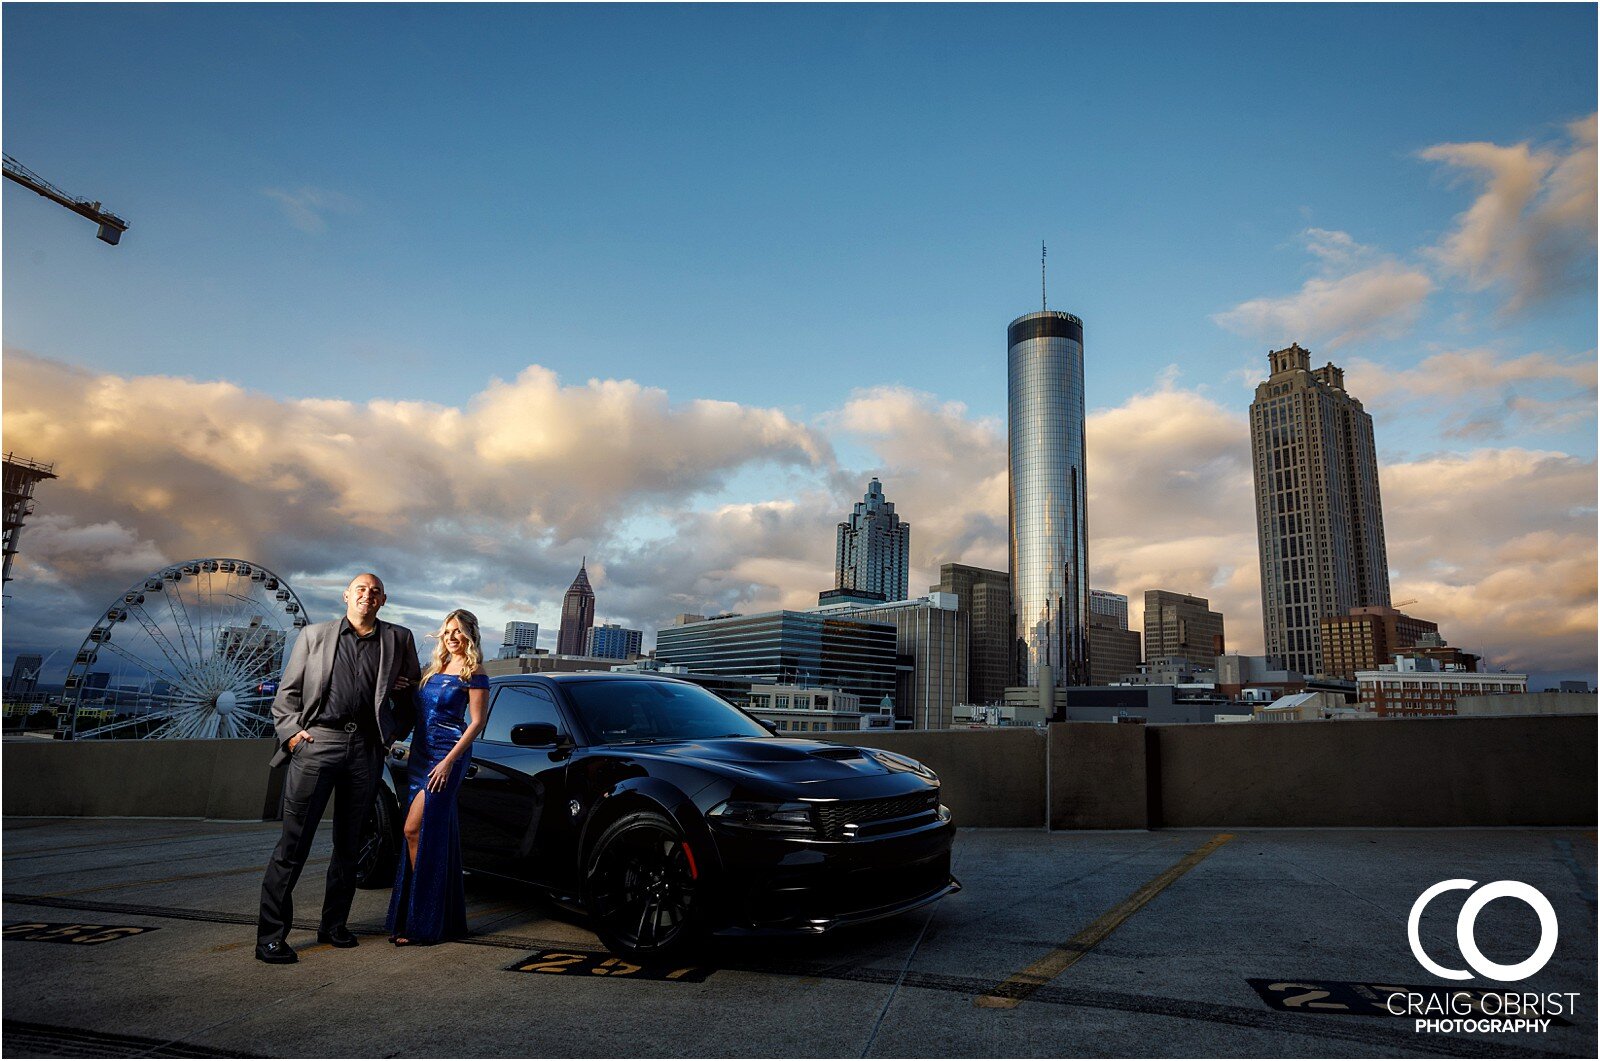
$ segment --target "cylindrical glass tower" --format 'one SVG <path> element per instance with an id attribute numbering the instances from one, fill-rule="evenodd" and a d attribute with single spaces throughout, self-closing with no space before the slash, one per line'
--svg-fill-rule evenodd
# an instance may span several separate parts
<path id="1" fill-rule="evenodd" d="M 1082 320 L 1062 311 L 1040 311 L 1017 318 L 1008 327 L 1008 406 L 1010 567 L 1015 638 L 1015 685 L 1037 685 L 1041 666 L 1049 665 L 1055 685 L 1089 685 L 1088 606 L 1089 599 L 1085 480 L 1085 413 Z"/>

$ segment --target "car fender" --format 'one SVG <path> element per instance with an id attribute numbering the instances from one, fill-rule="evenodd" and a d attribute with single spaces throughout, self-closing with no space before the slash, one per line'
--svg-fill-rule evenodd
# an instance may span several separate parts
<path id="1" fill-rule="evenodd" d="M 593 844 L 611 823 L 632 810 L 647 809 L 663 813 L 673 821 L 690 845 L 699 869 L 720 872 L 723 866 L 714 839 L 703 815 L 690 797 L 669 782 L 653 777 L 632 777 L 621 782 L 600 797 L 586 817 L 580 834 L 578 849 L 581 853 L 581 864 L 585 864 Z"/>

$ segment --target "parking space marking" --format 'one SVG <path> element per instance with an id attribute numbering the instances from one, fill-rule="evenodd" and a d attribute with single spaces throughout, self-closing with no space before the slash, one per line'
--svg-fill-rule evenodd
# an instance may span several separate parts
<path id="1" fill-rule="evenodd" d="M 679 966 L 655 964 L 636 964 L 607 953 L 550 950 L 537 952 L 506 968 L 511 971 L 557 975 L 594 976 L 612 978 L 701 983 L 715 970 L 702 966 Z"/>
<path id="2" fill-rule="evenodd" d="M 1107 911 L 1067 942 L 974 999 L 974 1005 L 986 1008 L 1012 1009 L 1074 964 L 1113 932 L 1126 920 L 1173 883 L 1233 838 L 1233 834 L 1224 833 L 1216 836 L 1149 881 L 1118 905 Z"/>
<path id="3" fill-rule="evenodd" d="M 14 940 L 82 945 L 95 945 L 117 941 L 159 929 L 154 926 L 111 926 L 100 924 L 32 922 L 11 922 L 4 925 L 3 934 L 5 940 L 10 941 Z"/>

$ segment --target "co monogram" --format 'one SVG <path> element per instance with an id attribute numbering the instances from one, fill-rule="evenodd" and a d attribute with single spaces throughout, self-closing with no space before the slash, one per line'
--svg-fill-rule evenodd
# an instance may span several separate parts
<path id="1" fill-rule="evenodd" d="M 1467 898 L 1460 912 L 1457 924 L 1457 940 L 1460 953 L 1473 970 L 1483 977 L 1504 982 L 1521 981 L 1539 972 L 1553 955 L 1558 939 L 1558 924 L 1554 908 L 1540 891 L 1522 882 L 1503 879 L 1486 885 Z M 1538 915 L 1540 926 L 1540 942 L 1530 957 L 1515 964 L 1500 964 L 1488 959 L 1477 946 L 1474 933 L 1477 918 L 1484 906 L 1496 898 L 1516 898 L 1529 905 Z M 1473 889 L 1478 882 L 1462 879 L 1453 879 L 1437 883 L 1423 892 L 1411 908 L 1408 923 L 1408 937 L 1412 951 L 1421 965 L 1436 976 L 1452 980 L 1469 980 L 1472 975 L 1465 970 L 1449 969 L 1433 961 L 1424 951 L 1419 936 L 1419 923 L 1424 909 L 1434 898 L 1446 891 Z"/>

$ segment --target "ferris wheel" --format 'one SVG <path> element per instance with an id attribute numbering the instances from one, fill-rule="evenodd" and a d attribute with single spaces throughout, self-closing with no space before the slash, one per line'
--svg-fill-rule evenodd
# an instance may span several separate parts
<path id="1" fill-rule="evenodd" d="M 63 684 L 67 710 L 60 716 L 58 737 L 66 738 L 227 738 L 271 735 L 270 707 L 279 674 L 296 635 L 309 621 L 295 592 L 272 572 L 257 564 L 235 559 L 207 558 L 171 565 L 134 584 L 111 603 L 86 635 Z"/>

